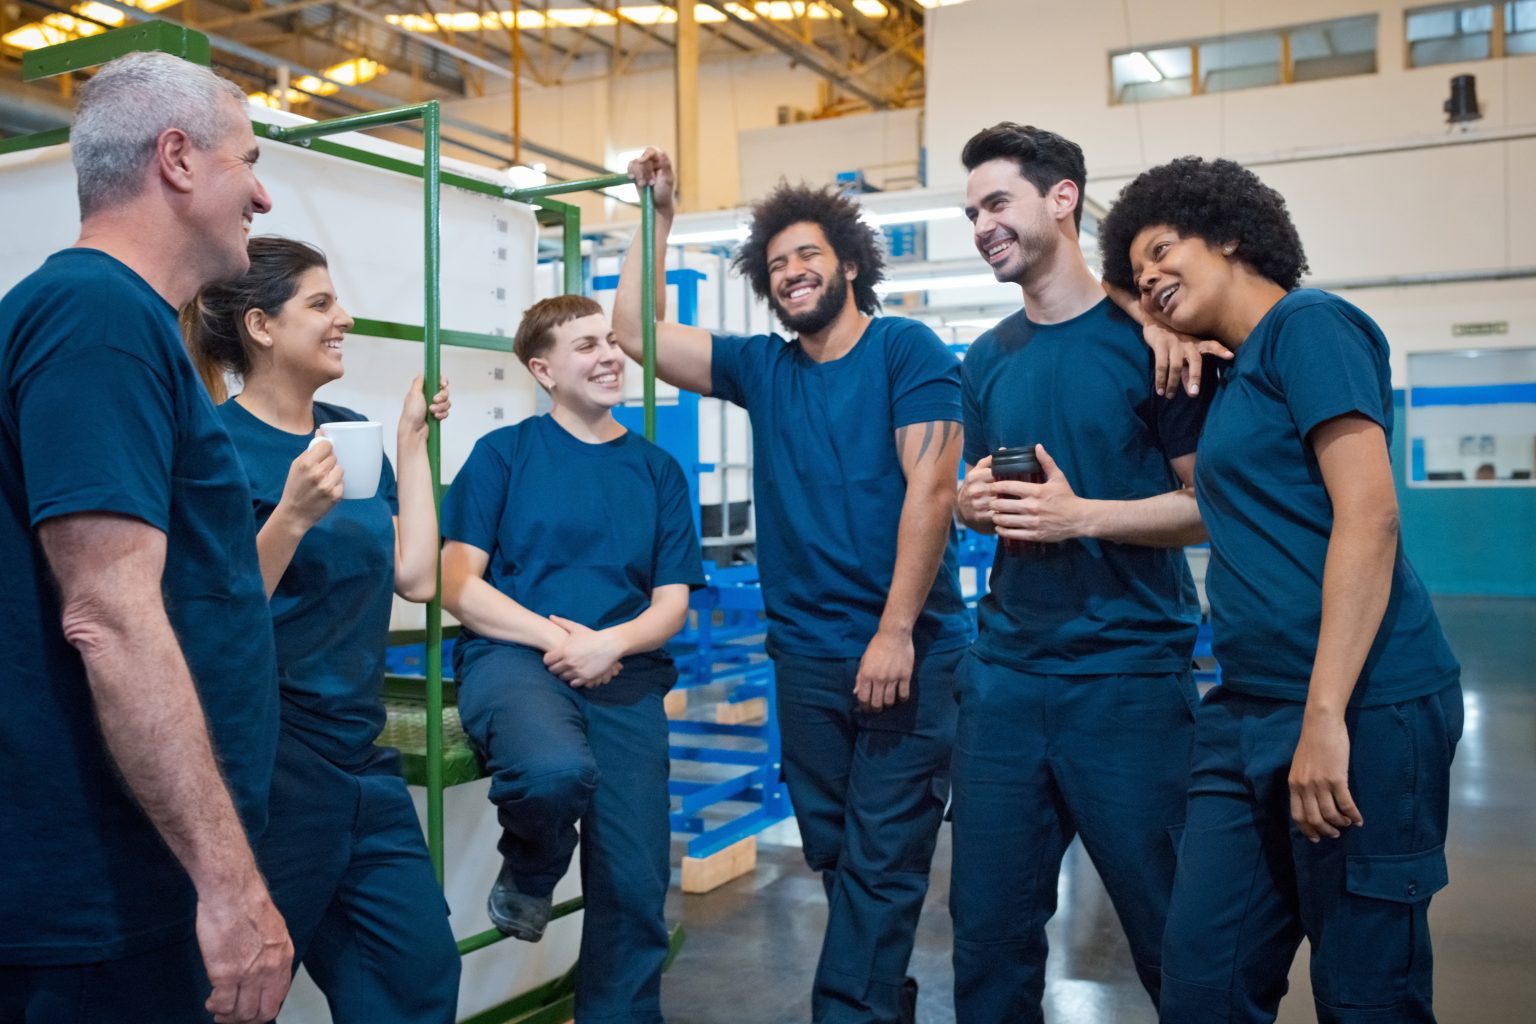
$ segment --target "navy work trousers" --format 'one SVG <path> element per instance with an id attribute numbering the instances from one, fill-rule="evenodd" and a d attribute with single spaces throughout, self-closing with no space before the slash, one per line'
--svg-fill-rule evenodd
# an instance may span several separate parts
<path id="1" fill-rule="evenodd" d="M 490 793 L 504 831 L 500 849 L 522 893 L 548 897 L 567 870 L 580 834 L 581 876 L 585 905 L 575 1001 L 576 1020 L 584 1024 L 613 1021 L 660 1024 L 660 973 L 669 948 L 663 908 L 670 880 L 669 739 L 663 700 L 676 678 L 676 668 L 664 657 L 642 655 L 624 659 L 625 670 L 611 682 L 596 688 L 574 688 L 548 672 L 538 651 L 486 642 L 463 654 L 459 667 L 459 707 L 465 730 L 481 751 L 493 778 Z"/>
<path id="2" fill-rule="evenodd" d="M 295 946 L 295 970 L 300 960 L 327 999 L 335 1024 L 376 1024 L 379 1020 L 415 1024 L 451 1024 L 455 1021 L 461 960 L 448 922 L 447 904 L 436 877 L 407 786 L 395 769 L 395 755 L 383 751 L 366 769 L 351 773 L 333 764 L 284 730 L 280 735 L 271 791 L 268 825 L 256 847 L 257 858 Z"/>
<path id="3" fill-rule="evenodd" d="M 1183 820 L 1197 694 L 1191 674 L 1063 676 L 1032 675 L 971 655 L 957 683 L 960 709 L 954 760 L 953 856 L 951 907 L 955 929 L 954 957 L 956 1018 L 959 1024 L 1036 1024 L 1041 1021 L 1047 951 L 1046 924 L 1057 909 L 1057 883 L 1062 859 L 1074 836 L 1081 836 L 1124 928 L 1139 977 L 1156 1003 L 1163 929 L 1175 870 L 1175 829 Z"/>
<path id="4" fill-rule="evenodd" d="M 1463 708 L 1459 683 L 1436 693 L 1396 704 L 1350 709 L 1345 715 L 1351 741 L 1348 787 L 1365 823 L 1314 844 L 1291 821 L 1288 776 L 1303 717 L 1303 704 L 1251 696 L 1222 687 L 1210 693 L 1199 710 L 1193 778 L 1164 950 L 1161 1019 L 1168 1024 L 1245 1024 L 1274 1021 L 1301 938 L 1310 942 L 1312 987 L 1318 1021 L 1335 1024 L 1432 1024 L 1432 960 L 1427 915 L 1430 897 L 1447 883 L 1444 849 L 1449 801 L 1449 767 L 1462 730 Z"/>
<path id="5" fill-rule="evenodd" d="M 876 713 L 860 710 L 853 692 L 860 659 L 821 659 L 773 652 L 785 774 L 809 867 L 821 873 L 829 901 L 828 923 L 813 986 L 812 1017 L 815 1024 L 894 1024 L 899 1020 L 903 985 L 929 880 L 929 870 L 948 795 L 948 768 L 954 729 L 953 675 L 964 649 L 918 654 L 908 701 Z"/>

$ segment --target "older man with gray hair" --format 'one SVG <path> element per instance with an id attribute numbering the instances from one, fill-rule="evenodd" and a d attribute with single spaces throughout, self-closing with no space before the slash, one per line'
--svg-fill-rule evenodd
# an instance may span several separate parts
<path id="1" fill-rule="evenodd" d="M 109 63 L 82 89 L 72 137 L 82 219 L 81 236 L 0 299 L 0 616 L 0 666 L 0 773 L 8 784 L 0 820 L 0 1022 L 261 1022 L 275 1017 L 289 984 L 292 946 L 253 859 L 248 836 L 263 826 L 277 727 L 275 657 L 246 474 L 181 343 L 175 312 L 204 284 L 244 273 L 249 223 L 271 203 L 254 170 L 258 152 L 239 89 L 206 69 L 163 54 L 132 54 Z"/>

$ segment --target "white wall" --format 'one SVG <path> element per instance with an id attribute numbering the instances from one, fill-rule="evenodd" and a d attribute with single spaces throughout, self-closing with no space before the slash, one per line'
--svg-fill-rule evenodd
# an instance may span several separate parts
<path id="1" fill-rule="evenodd" d="M 869 185 L 882 190 L 916 188 L 919 183 L 922 110 L 910 108 L 789 124 L 745 131 L 738 137 L 740 194 L 747 202 L 768 192 L 783 178 L 792 182 L 831 183 L 839 172 L 862 170 Z"/>
<path id="2" fill-rule="evenodd" d="M 1106 0 L 1079 0 L 1064 17 L 1060 6 L 1040 0 L 975 0 L 931 12 L 927 18 L 928 100 L 925 135 L 930 185 L 941 188 L 964 184 L 958 154 L 969 135 L 1002 119 L 1034 124 L 1064 133 L 1084 147 L 1089 171 L 1088 195 L 1106 206 L 1138 171 L 1180 155 L 1224 156 L 1250 164 L 1288 199 L 1317 282 L 1491 271 L 1536 266 L 1536 94 L 1536 57 L 1527 56 L 1415 69 L 1406 68 L 1403 12 L 1417 0 L 1363 0 L 1344 9 L 1330 0 L 1301 0 L 1280 6 L 1259 0 L 1175 0 L 1155 5 Z M 1374 12 L 1378 15 L 1378 73 L 1146 103 L 1110 105 L 1109 52 Z M 1386 327 L 1400 376 L 1403 352 L 1411 348 L 1465 348 L 1448 330 L 1453 321 L 1509 320 L 1511 334 L 1477 344 L 1536 344 L 1536 283 L 1529 279 L 1431 288 L 1377 288 L 1348 294 Z M 1485 116 L 1465 131 L 1449 132 L 1441 109 L 1451 75 L 1475 73 Z M 969 233 L 956 225 L 930 233 L 930 253 L 936 257 L 972 255 Z M 1516 140 L 1479 141 L 1502 134 L 1529 134 Z"/>

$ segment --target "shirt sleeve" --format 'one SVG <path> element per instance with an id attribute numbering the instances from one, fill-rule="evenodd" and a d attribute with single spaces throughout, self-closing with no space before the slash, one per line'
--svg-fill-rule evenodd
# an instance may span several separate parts
<path id="1" fill-rule="evenodd" d="M 378 495 L 388 503 L 392 516 L 399 516 L 399 507 L 397 481 L 393 469 L 392 464 L 387 455 L 383 457 Z"/>
<path id="2" fill-rule="evenodd" d="M 1387 429 L 1390 415 L 1384 403 L 1389 392 L 1383 377 L 1388 373 L 1384 341 L 1333 305 L 1318 303 L 1292 312 L 1279 327 L 1271 342 L 1269 364 L 1270 376 L 1280 392 L 1300 437 L 1305 438 L 1322 422 L 1351 413 L 1360 413 Z"/>
<path id="3" fill-rule="evenodd" d="M 444 496 L 441 508 L 442 533 L 445 540 L 465 543 L 488 553 L 493 552 L 502 514 L 505 508 L 510 480 L 510 469 L 504 458 L 483 438 L 476 445 Z"/>
<path id="4" fill-rule="evenodd" d="M 687 584 L 693 590 L 704 585 L 700 548 L 694 525 L 692 500 L 682 469 L 670 455 L 664 455 L 658 481 L 658 502 L 659 514 L 657 544 L 652 582 L 652 588 L 672 584 Z"/>
<path id="5" fill-rule="evenodd" d="M 168 530 L 176 435 L 175 402 L 168 376 L 137 355 L 109 345 L 100 345 L 42 362 L 17 382 L 18 433 L 31 522 L 35 526 L 51 518 L 85 512 L 106 512 L 131 516 L 163 531 Z"/>
<path id="6" fill-rule="evenodd" d="M 916 321 L 905 321 L 892 333 L 888 350 L 893 427 L 897 428 L 917 423 L 937 421 L 963 422 L 959 362 L 930 328 Z"/>
<path id="7" fill-rule="evenodd" d="M 771 335 L 741 336 L 715 333 L 712 337 L 711 364 L 711 396 L 745 407 L 748 405 L 764 377 L 769 344 L 783 344 Z"/>
<path id="8" fill-rule="evenodd" d="M 973 466 L 990 453 L 990 447 L 986 439 L 985 426 L 975 383 L 976 372 L 979 359 L 977 345 L 982 343 L 978 340 L 968 351 L 961 368 L 964 435 L 963 462 Z"/>

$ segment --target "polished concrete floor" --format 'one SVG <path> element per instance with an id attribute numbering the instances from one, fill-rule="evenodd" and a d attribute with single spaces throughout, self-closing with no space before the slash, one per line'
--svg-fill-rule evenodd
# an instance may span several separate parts
<path id="1" fill-rule="evenodd" d="M 1433 901 L 1431 915 L 1436 951 L 1436 1006 L 1440 1024 L 1523 1024 L 1536 1021 L 1536 600 L 1438 599 L 1443 624 L 1464 667 L 1467 724 L 1455 761 L 1449 862 L 1452 884 Z M 821 884 L 803 864 L 791 828 L 781 828 L 760 842 L 758 871 L 705 896 L 671 895 L 669 917 L 686 925 L 688 942 L 664 983 L 663 1004 L 670 1024 L 801 1024 L 809 1020 L 808 990 L 825 916 Z M 1087 856 L 1074 844 L 1062 872 L 1060 910 L 1052 924 L 1046 1018 L 1052 1024 L 1146 1024 L 1156 1017 L 1137 981 L 1113 912 Z M 952 1023 L 949 919 L 947 914 L 949 843 L 944 830 L 911 970 L 922 986 L 918 1018 L 922 1024 Z M 1312 1021 L 1304 945 L 1279 1020 L 1283 1024 Z"/>

